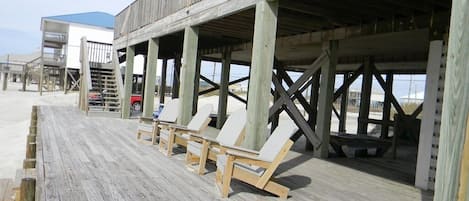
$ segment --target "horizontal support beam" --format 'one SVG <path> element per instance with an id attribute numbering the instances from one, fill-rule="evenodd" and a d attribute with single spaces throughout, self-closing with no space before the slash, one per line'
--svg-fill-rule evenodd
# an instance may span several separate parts
<path id="1" fill-rule="evenodd" d="M 220 0 L 212 0 L 208 1 L 201 1 L 187 8 L 178 11 L 166 17 L 135 31 L 128 33 L 117 33 L 124 35 L 114 40 L 114 45 L 116 49 L 121 49 L 126 47 L 126 46 L 138 44 L 151 38 L 155 38 L 163 36 L 183 30 L 187 27 L 196 26 L 212 20 L 221 18 L 246 9 L 254 7 L 259 0 L 238 0 L 234 1 Z"/>

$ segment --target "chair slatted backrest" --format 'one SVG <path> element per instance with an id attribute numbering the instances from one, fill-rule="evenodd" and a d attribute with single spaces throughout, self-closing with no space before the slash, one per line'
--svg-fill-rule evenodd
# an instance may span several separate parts
<path id="1" fill-rule="evenodd" d="M 261 160 L 268 162 L 272 162 L 275 158 L 278 155 L 285 144 L 298 129 L 298 128 L 295 124 L 291 123 L 284 123 L 279 125 L 268 139 L 259 152 L 259 154 L 258 158 Z"/>
<path id="2" fill-rule="evenodd" d="M 198 109 L 198 111 L 195 116 L 194 116 L 187 126 L 187 128 L 191 130 L 200 131 L 209 117 L 211 112 L 212 112 L 213 106 L 210 104 L 206 104 L 208 105 L 204 105 Z"/>
<path id="3" fill-rule="evenodd" d="M 174 99 L 167 101 L 165 105 L 158 118 L 158 120 L 168 122 L 176 122 L 177 118 L 179 114 L 179 99 Z"/>
<path id="4" fill-rule="evenodd" d="M 218 136 L 217 135 L 216 139 L 220 144 L 231 146 L 234 146 L 242 133 L 244 132 L 244 130 L 246 123 L 247 118 L 246 117 L 246 111 L 244 108 L 236 111 L 230 115 L 221 129 Z"/>

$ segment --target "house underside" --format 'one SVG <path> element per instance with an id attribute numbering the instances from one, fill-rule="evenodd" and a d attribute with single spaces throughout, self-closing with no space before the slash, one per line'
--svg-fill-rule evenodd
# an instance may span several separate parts
<path id="1" fill-rule="evenodd" d="M 375 148 L 377 156 L 399 148 L 399 135 L 406 135 L 418 145 L 415 185 L 424 189 L 434 189 L 440 137 L 440 130 L 450 132 L 448 121 L 440 127 L 444 119 L 443 92 L 451 81 L 445 80 L 447 62 L 463 68 L 462 72 L 467 72 L 460 62 L 446 61 L 447 55 L 451 51 L 450 16 L 457 16 L 452 23 L 462 23 L 457 27 L 451 27 L 465 45 L 460 35 L 467 34 L 463 19 L 467 19 L 468 2 L 461 0 L 452 3 L 459 6 L 456 12 L 451 13 L 452 1 L 420 1 L 416 0 L 402 1 L 350 1 L 296 0 L 292 1 L 248 0 L 188 0 L 184 1 L 148 0 L 137 0 L 116 16 L 114 47 L 120 57 L 120 61 L 127 61 L 125 80 L 131 80 L 134 55 L 146 55 L 145 83 L 155 83 L 156 59 L 163 59 L 163 72 L 167 70 L 167 60 L 174 59 L 176 78 L 172 90 L 173 96 L 181 99 L 180 123 L 186 124 L 197 107 L 197 96 L 208 92 L 199 90 L 200 80 L 210 83 L 209 79 L 200 75 L 201 61 L 222 62 L 222 76 L 219 84 L 212 81 L 213 90 L 219 90 L 220 98 L 217 117 L 217 126 L 221 126 L 226 118 L 226 97 L 231 96 L 247 104 L 248 116 L 246 146 L 252 148 L 262 147 L 268 122 L 272 123 L 274 129 L 277 125 L 280 112 L 285 111 L 300 129 L 293 139 L 307 137 L 307 149 L 311 149 L 316 157 L 326 158 L 332 153 L 341 154 L 342 146 L 355 147 L 357 156 L 366 155 L 366 148 Z M 410 113 L 406 113 L 392 92 L 393 77 L 400 74 L 426 74 L 425 101 Z M 362 80 L 358 122 L 358 129 L 354 131 L 345 130 L 347 96 L 349 87 L 360 76 Z M 380 87 L 385 91 L 382 119 L 370 118 L 370 95 L 373 87 Z M 153 100 L 154 86 L 145 84 L 143 116 L 150 116 L 153 110 Z M 230 63 L 250 67 L 250 73 L 244 78 L 235 81 L 229 79 Z M 228 85 L 249 79 L 248 98 L 239 97 L 228 90 Z M 131 83 L 125 82 L 122 117 L 128 117 Z M 331 133 L 331 115 L 336 115 L 339 120 L 339 133 Z M 380 136 L 368 136 L 368 126 L 381 125 Z M 465 105 L 456 121 L 464 125 L 468 109 Z M 335 90 L 335 78 L 339 73 L 344 75 L 343 85 Z M 288 75 L 290 71 L 303 73 L 295 80 Z M 467 86 L 462 85 L 461 101 L 468 94 Z M 311 97 L 304 97 L 305 90 L 310 90 Z M 340 108 L 332 103 L 340 98 Z M 296 103 L 308 114 L 303 115 Z M 390 117 L 392 107 L 397 115 Z M 161 87 L 160 94 L 164 94 L 166 87 Z M 160 80 L 167 80 L 164 72 Z M 466 47 L 458 52 L 468 52 Z M 424 117 L 420 120 L 416 119 L 419 114 Z M 272 96 L 274 103 L 269 105 Z M 454 104 L 452 98 L 448 104 Z M 455 148 L 462 150 L 462 145 Z M 394 134 L 390 135 L 390 127 Z"/>

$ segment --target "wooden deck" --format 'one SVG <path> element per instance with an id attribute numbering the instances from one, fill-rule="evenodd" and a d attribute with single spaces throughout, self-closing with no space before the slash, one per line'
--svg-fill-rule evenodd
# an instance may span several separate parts
<path id="1" fill-rule="evenodd" d="M 213 171 L 204 176 L 199 176 L 187 170 L 183 163 L 184 154 L 178 154 L 171 158 L 161 155 L 155 146 L 139 144 L 135 139 L 137 124 L 136 120 L 127 120 L 92 117 L 85 117 L 77 108 L 67 107 L 51 107 L 41 106 L 39 112 L 39 135 L 37 148 L 38 164 L 37 196 L 42 200 L 182 200 L 221 200 L 214 183 L 215 179 Z M 284 162 L 275 173 L 279 183 L 283 184 L 291 188 L 290 200 L 393 200 L 431 200 L 431 197 L 411 186 L 342 166 L 337 163 L 313 158 L 311 154 L 302 154 L 291 150 Z M 232 184 L 234 191 L 229 197 L 233 200 L 277 200 L 274 196 L 250 187 L 235 180 Z M 214 171 L 214 165 L 207 165 Z"/>

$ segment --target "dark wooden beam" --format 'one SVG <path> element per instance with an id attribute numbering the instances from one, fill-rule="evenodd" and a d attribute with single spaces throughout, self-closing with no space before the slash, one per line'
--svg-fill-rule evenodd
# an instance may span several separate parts
<path id="1" fill-rule="evenodd" d="M 343 94 L 345 90 L 347 90 L 354 81 L 362 74 L 363 70 L 363 66 L 362 64 L 359 68 L 352 73 L 352 76 L 351 76 L 343 83 L 341 87 L 338 88 L 334 94 L 333 100 L 335 101 L 339 97 Z"/>
<path id="2" fill-rule="evenodd" d="M 405 115 L 405 113 L 404 111 L 397 100 L 392 93 L 388 94 L 388 95 L 390 99 L 392 104 L 400 116 L 401 115 Z M 386 83 L 379 72 L 377 71 L 375 67 L 373 69 L 373 73 L 378 82 L 383 89 L 387 88 L 386 87 Z M 386 94 L 385 95 L 386 97 Z"/>
<path id="3" fill-rule="evenodd" d="M 283 102 L 286 108 L 285 110 L 296 124 L 302 131 L 306 137 L 314 146 L 315 147 L 319 147 L 321 144 L 320 140 L 315 133 L 308 124 L 304 117 L 296 106 L 290 98 L 286 90 L 285 90 L 275 74 L 276 73 L 273 73 L 272 80 L 274 85 L 280 96 L 281 101 Z"/>

